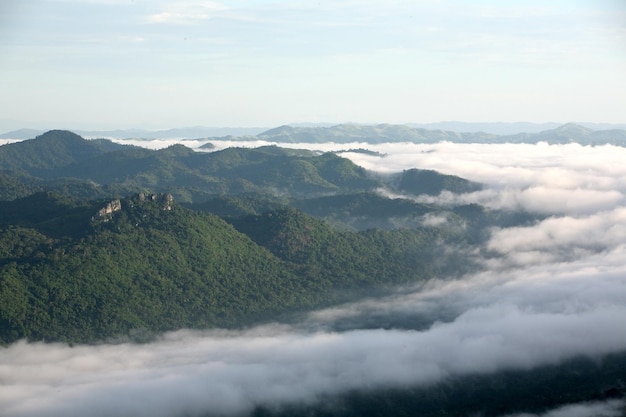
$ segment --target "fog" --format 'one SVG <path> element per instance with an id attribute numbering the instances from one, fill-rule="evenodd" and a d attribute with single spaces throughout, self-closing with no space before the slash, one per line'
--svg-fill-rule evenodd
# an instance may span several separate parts
<path id="1" fill-rule="evenodd" d="M 611 400 L 604 402 L 595 402 L 575 404 L 565 406 L 540 414 L 527 414 L 529 413 L 510 415 L 505 417 L 592 417 L 618 417 L 623 415 L 622 410 L 624 406 L 624 402 L 619 400 Z"/>
<path id="2" fill-rule="evenodd" d="M 217 330 L 200 332 L 184 330 L 163 335 L 152 343 L 140 345 L 122 343 L 69 347 L 65 345 L 20 342 L 0 350 L 0 415 L 20 417 L 81 416 L 163 416 L 236 415 L 248 413 L 258 404 L 271 407 L 304 402 L 312 404 L 334 394 L 388 387 L 431 386 L 453 376 L 486 375 L 505 370 L 528 370 L 582 356 L 598 360 L 607 354 L 626 352 L 626 220 L 624 193 L 626 189 L 626 149 L 609 146 L 587 147 L 576 145 L 464 145 L 445 143 L 434 145 L 391 144 L 366 147 L 387 155 L 382 157 L 353 153 L 343 154 L 365 168 L 385 174 L 413 167 L 437 170 L 485 183 L 485 190 L 465 195 L 445 194 L 427 199 L 448 205 L 474 201 L 495 208 L 522 209 L 547 215 L 545 219 L 527 227 L 490 229 L 490 238 L 475 255 L 481 271 L 458 279 L 442 277 L 411 287 L 398 288 L 393 295 L 316 311 L 288 323 L 277 323 L 240 331 Z M 622 401 L 569 405 L 540 415 L 544 417 L 601 415 L 614 416 L 623 405 Z M 328 150 L 337 145 L 315 145 L 315 149 Z"/>

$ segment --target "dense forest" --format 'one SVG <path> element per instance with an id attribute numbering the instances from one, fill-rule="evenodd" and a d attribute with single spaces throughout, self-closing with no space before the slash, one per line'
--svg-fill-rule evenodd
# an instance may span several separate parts
<path id="1" fill-rule="evenodd" d="M 230 223 L 214 215 L 181 207 L 165 194 L 138 195 L 111 202 L 78 202 L 50 193 L 37 193 L 25 198 L 3 203 L 0 207 L 0 337 L 5 344 L 19 339 L 78 342 L 88 342 L 139 331 L 149 333 L 186 327 L 238 326 L 261 321 L 285 312 L 327 305 L 352 299 L 358 295 L 461 270 L 469 266 L 458 258 L 448 260 L 433 242 L 462 242 L 463 236 L 431 228 L 387 230 L 341 231 L 294 208 L 287 207 L 255 215 L 233 218 Z"/>
<path id="2" fill-rule="evenodd" d="M 460 191 L 478 190 L 481 185 L 432 171 L 410 170 L 381 179 L 335 154 L 267 147 L 255 149 L 232 149 L 211 153 L 199 153 L 180 145 L 157 151 L 119 145 L 105 140 L 86 140 L 68 131 L 51 131 L 35 139 L 0 147 L 2 177 L 0 218 L 0 341 L 7 344 L 19 339 L 77 342 L 90 342 L 120 336 L 146 337 L 153 333 L 185 327 L 200 328 L 238 326 L 261 322 L 287 313 L 325 306 L 440 276 L 454 276 L 472 269 L 472 263 L 450 247 L 462 248 L 481 238 L 485 224 L 520 224 L 534 220 L 529 215 L 489 212 L 478 206 L 442 207 L 383 197 L 375 192 L 379 186 L 411 194 L 435 194 L 443 190 Z M 424 221 L 426 215 L 446 218 L 445 225 L 434 226 Z"/>
<path id="3" fill-rule="evenodd" d="M 85 140 L 71 132 L 51 131 L 33 139 L 0 147 L 0 200 L 8 200 L 29 195 L 36 191 L 53 191 L 83 199 L 109 197 L 121 197 L 140 192 L 163 192 L 172 194 L 179 203 L 199 203 L 216 196 L 251 193 L 266 196 L 294 198 L 309 198 L 329 195 L 371 191 L 384 187 L 400 192 L 417 193 L 437 193 L 445 189 L 474 191 L 479 185 L 458 177 L 446 176 L 432 172 L 420 175 L 430 175 L 431 182 L 421 181 L 415 169 L 385 178 L 378 176 L 333 153 L 322 153 L 305 150 L 295 150 L 269 146 L 257 148 L 230 148 L 215 152 L 197 152 L 182 145 L 176 145 L 157 151 L 126 145 L 121 145 L 105 140 Z"/>

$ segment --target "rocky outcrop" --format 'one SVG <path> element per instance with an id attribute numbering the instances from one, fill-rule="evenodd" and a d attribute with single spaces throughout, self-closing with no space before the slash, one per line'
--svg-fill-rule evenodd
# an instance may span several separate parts
<path id="1" fill-rule="evenodd" d="M 171 211 L 174 204 L 174 198 L 171 194 L 165 193 L 139 193 L 134 196 L 124 200 L 116 199 L 109 202 L 92 217 L 92 221 L 97 222 L 107 222 L 111 220 L 116 212 L 121 211 L 123 204 L 131 208 L 143 204 L 158 204 L 160 208 L 165 211 Z"/>
<path id="2" fill-rule="evenodd" d="M 171 210 L 174 202 L 174 198 L 171 194 L 165 193 L 155 193 L 151 194 L 139 193 L 138 197 L 140 201 L 151 201 L 161 205 L 162 209 L 167 211 Z"/>
<path id="3" fill-rule="evenodd" d="M 92 220 L 97 220 L 106 222 L 112 219 L 114 213 L 122 209 L 121 201 L 120 199 L 116 199 L 111 201 L 104 207 L 97 212 L 92 218 Z"/>

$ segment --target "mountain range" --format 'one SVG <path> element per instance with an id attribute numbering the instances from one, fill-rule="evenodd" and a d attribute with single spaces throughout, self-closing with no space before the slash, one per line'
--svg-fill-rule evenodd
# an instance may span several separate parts
<path id="1" fill-rule="evenodd" d="M 462 289 L 464 277 L 482 270 L 477 258 L 497 264 L 499 254 L 485 245 L 492 231 L 508 228 L 520 231 L 547 218 L 523 211 L 490 209 L 474 204 L 430 204 L 417 197 L 481 192 L 483 185 L 460 177 L 415 168 L 384 175 L 370 172 L 337 154 L 269 146 L 254 148 L 230 148 L 213 152 L 196 151 L 179 144 L 157 151 L 100 139 L 87 140 L 73 132 L 55 130 L 25 141 L 0 146 L 0 345 L 23 346 L 18 340 L 90 344 L 96 345 L 154 342 L 164 332 L 180 329 L 242 329 L 269 323 L 292 324 L 318 308 L 332 309 L 349 302 L 374 303 L 378 299 L 398 300 L 398 288 L 427 288 L 434 279 Z M 617 400 L 624 395 L 625 354 L 619 352 L 597 360 L 582 356 L 534 367 L 446 376 L 442 383 L 352 390 L 311 403 L 294 403 L 283 407 L 255 406 L 253 416 L 337 416 L 414 415 L 435 416 L 466 415 L 500 416 L 522 411 L 541 412 L 569 402 Z M 325 338 L 332 338 L 344 331 L 357 337 L 366 329 L 402 329 L 412 336 L 443 328 L 459 319 L 455 303 L 438 305 L 429 294 L 416 303 L 431 306 L 418 314 L 376 315 L 355 323 L 353 316 L 336 319 Z M 322 127 L 275 128 L 264 135 L 297 141 L 300 136 L 315 141 L 343 132 L 347 143 L 360 136 L 379 141 L 396 134 L 409 139 L 420 129 L 392 126 L 366 127 Z M 567 143 L 575 136 L 599 139 L 598 133 L 570 124 L 548 133 L 529 135 Z M 497 339 L 480 339 L 477 349 L 488 351 Z M 399 352 L 382 350 L 375 357 L 390 357 Z"/>
<path id="2" fill-rule="evenodd" d="M 480 184 L 432 171 L 411 169 L 381 178 L 335 154 L 268 146 L 254 149 L 232 148 L 210 153 L 196 152 L 179 144 L 157 151 L 100 140 L 86 140 L 70 131 L 51 131 L 31 140 L 0 146 L 0 277 L 0 340 L 7 343 L 21 338 L 88 342 L 141 329 L 152 332 L 188 327 L 229 326 L 263 319 L 293 309 L 313 308 L 348 299 L 346 295 L 424 279 L 438 273 L 457 274 L 472 264 L 446 253 L 439 245 L 447 242 L 462 246 L 482 237 L 484 224 L 523 224 L 533 219 L 524 214 L 487 211 L 477 206 L 445 207 L 383 197 L 377 189 L 408 195 L 436 195 L 444 191 L 459 193 L 481 190 Z M 425 221 L 430 215 L 446 220 L 434 226 Z M 255 283 L 245 281 L 245 276 L 256 276 Z"/>
<path id="3" fill-rule="evenodd" d="M 300 127 L 282 126 L 259 134 L 256 138 L 279 143 L 316 143 L 331 142 L 342 143 L 355 142 L 376 143 L 395 142 L 434 143 L 444 141 L 459 143 L 532 143 L 545 142 L 553 144 L 578 143 L 582 145 L 595 145 L 610 144 L 620 146 L 626 146 L 626 130 L 615 129 L 611 130 L 594 130 L 575 124 L 567 124 L 556 128 L 534 133 L 521 133 L 509 135 L 499 135 L 482 132 L 457 132 L 441 130 L 431 130 L 403 125 L 385 125 L 372 126 L 354 125 L 339 125 L 331 127 Z"/>
<path id="4" fill-rule="evenodd" d="M 156 131 L 136 130 L 92 131 L 75 131 L 80 135 L 92 138 L 143 139 L 197 139 L 242 141 L 262 140 L 279 143 L 321 143 L 328 142 L 343 143 L 358 142 L 373 143 L 396 142 L 431 143 L 446 141 L 458 143 L 533 143 L 544 142 L 552 144 L 577 143 L 583 145 L 597 145 L 610 144 L 618 146 L 626 146 L 626 125 L 592 124 L 585 125 L 571 123 L 559 126 L 554 124 L 513 124 L 504 126 L 500 124 L 466 124 L 450 122 L 437 124 L 417 125 L 401 125 L 383 124 L 377 125 L 343 124 L 331 126 L 285 125 L 267 130 L 260 128 L 217 128 L 195 127 Z M 0 139 L 28 139 L 45 132 L 31 129 L 22 129 L 0 135 Z M 481 126 L 487 129 L 480 130 Z"/>
<path id="5" fill-rule="evenodd" d="M 112 197 L 145 191 L 172 193 L 178 202 L 197 203 L 219 195 L 256 194 L 273 197 L 314 197 L 349 192 L 371 192 L 383 186 L 395 192 L 414 194 L 438 194 L 446 188 L 457 192 L 478 190 L 479 185 L 457 177 L 432 175 L 431 181 L 423 182 L 414 170 L 383 178 L 368 172 L 350 161 L 335 154 L 268 146 L 257 148 L 230 148 L 216 152 L 197 152 L 182 145 L 175 145 L 156 151 L 134 146 L 120 145 L 107 140 L 87 140 L 69 131 L 50 131 L 34 139 L 0 146 L 0 199 L 8 199 L 27 195 L 35 191 L 58 191 L 82 197 Z"/>

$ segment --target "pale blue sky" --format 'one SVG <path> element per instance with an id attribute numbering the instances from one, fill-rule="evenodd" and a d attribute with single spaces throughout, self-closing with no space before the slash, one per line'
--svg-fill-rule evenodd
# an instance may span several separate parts
<path id="1" fill-rule="evenodd" d="M 117 128 L 164 128 L 196 125 L 219 126 L 273 126 L 295 122 L 427 123 L 441 120 L 626 123 L 626 0 L 555 1 L 419 0 L 304 1 L 234 0 L 213 1 L 173 0 L 0 0 L 0 131 L 18 127 Z"/>

